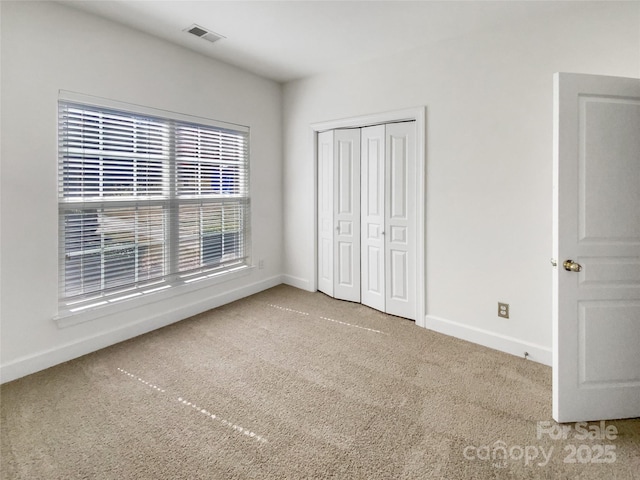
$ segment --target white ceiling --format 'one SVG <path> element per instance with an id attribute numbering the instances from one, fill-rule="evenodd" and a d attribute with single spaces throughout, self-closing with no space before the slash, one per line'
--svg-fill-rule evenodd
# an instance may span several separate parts
<path id="1" fill-rule="evenodd" d="M 547 17 L 566 9 L 588 8 L 597 2 L 533 1 L 311 1 L 201 1 L 179 0 L 164 1 L 118 0 L 68 0 L 61 3 L 99 15 L 266 77 L 282 82 L 321 73 L 386 55 L 510 23 L 516 23 L 534 17 Z M 227 37 L 215 43 L 211 43 L 183 31 L 194 23 Z"/>

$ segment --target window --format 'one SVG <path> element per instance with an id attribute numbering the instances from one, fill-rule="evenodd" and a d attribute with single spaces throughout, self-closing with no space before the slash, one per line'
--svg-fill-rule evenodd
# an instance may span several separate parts
<path id="1" fill-rule="evenodd" d="M 249 225 L 248 150 L 248 128 L 137 107 L 122 109 L 82 103 L 65 99 L 59 101 L 59 231 L 60 313 L 72 313 L 188 283 L 248 265 Z"/>

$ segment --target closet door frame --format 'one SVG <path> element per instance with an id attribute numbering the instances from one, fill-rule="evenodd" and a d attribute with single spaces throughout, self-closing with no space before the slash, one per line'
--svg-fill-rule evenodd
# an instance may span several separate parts
<path id="1" fill-rule="evenodd" d="M 313 175 L 314 207 L 314 252 L 313 273 L 310 283 L 313 291 L 318 290 L 318 136 L 321 132 L 343 128 L 361 128 L 369 126 L 406 121 L 416 121 L 416 173 L 415 177 L 416 207 L 416 229 L 415 233 L 416 257 L 416 324 L 422 327 L 426 327 L 425 321 L 426 307 L 426 175 L 426 106 L 418 107 L 375 114 L 311 124 L 312 135 Z"/>

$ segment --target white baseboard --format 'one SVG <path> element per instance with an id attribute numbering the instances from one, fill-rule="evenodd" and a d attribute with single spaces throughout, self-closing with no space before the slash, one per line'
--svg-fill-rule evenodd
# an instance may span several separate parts
<path id="1" fill-rule="evenodd" d="M 313 292 L 316 289 L 312 289 L 311 282 L 307 279 L 302 278 L 289 275 L 282 275 L 282 283 L 304 290 Z"/>
<path id="2" fill-rule="evenodd" d="M 520 357 L 524 357 L 524 352 L 528 353 L 528 359 L 548 366 L 552 366 L 552 349 L 534 344 L 486 330 L 473 327 L 434 316 L 428 315 L 425 318 L 425 328 L 454 337 L 461 339 Z"/>
<path id="3" fill-rule="evenodd" d="M 164 312 L 160 316 L 148 317 L 122 327 L 108 331 L 51 349 L 22 357 L 0 366 L 0 383 L 5 383 L 73 359 L 171 324 L 203 312 L 260 292 L 283 283 L 283 277 L 279 275 L 207 298 L 201 301 L 186 305 L 182 305 L 178 308 Z"/>

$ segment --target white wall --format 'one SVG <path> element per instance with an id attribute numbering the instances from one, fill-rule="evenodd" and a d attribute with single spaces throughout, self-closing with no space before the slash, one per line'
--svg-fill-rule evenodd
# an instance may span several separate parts
<path id="1" fill-rule="evenodd" d="M 1 116 L 1 283 L 1 354 L 2 380 L 6 381 L 150 330 L 220 304 L 280 283 L 282 267 L 282 89 L 280 85 L 111 22 L 50 2 L 6 2 L 1 3 Z M 264 258 L 265 268 L 237 280 L 132 311 L 60 329 L 53 320 L 57 306 L 57 97 L 60 89 L 251 126 L 251 184 L 254 263 Z"/>
<path id="2" fill-rule="evenodd" d="M 520 355 L 528 350 L 531 359 L 550 364 L 551 349 L 552 121 L 552 74 L 557 71 L 640 77 L 640 2 L 606 3 L 570 8 L 567 13 L 441 43 L 428 48 L 420 48 L 335 73 L 288 83 L 284 88 L 285 150 L 285 279 L 289 283 L 310 289 L 314 273 L 313 153 L 309 124 L 421 105 L 427 105 L 427 191 L 426 195 L 427 327 Z M 508 320 L 497 318 L 497 301 L 510 303 L 512 317 Z"/>

